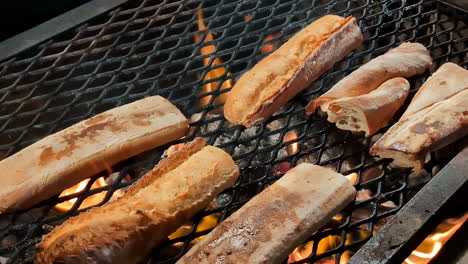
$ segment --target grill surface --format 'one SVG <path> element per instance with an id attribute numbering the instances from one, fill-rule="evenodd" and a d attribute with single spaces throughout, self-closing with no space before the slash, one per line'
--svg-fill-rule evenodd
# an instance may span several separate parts
<path id="1" fill-rule="evenodd" d="M 311 162 L 332 168 L 345 174 L 356 172 L 359 176 L 356 186 L 362 195 L 337 218 L 310 238 L 314 243 L 306 262 L 337 263 L 345 260 L 364 243 L 435 173 L 466 144 L 460 141 L 432 155 L 424 167 L 429 173 L 424 177 L 416 177 L 408 170 L 391 167 L 387 161 L 368 156 L 368 148 L 382 133 L 369 139 L 338 130 L 319 116 L 306 117 L 303 108 L 308 101 L 323 93 L 341 78 L 372 58 L 405 41 L 417 41 L 429 47 L 436 67 L 448 60 L 468 68 L 468 31 L 466 14 L 450 9 L 436 1 L 410 0 L 297 1 L 289 0 L 242 1 L 235 3 L 228 1 L 141 1 L 134 0 L 86 24 L 0 63 L 0 158 L 8 156 L 50 134 L 103 111 L 151 95 L 162 95 L 177 105 L 192 121 L 190 135 L 182 143 L 199 136 L 229 152 L 242 169 L 241 179 L 236 185 L 219 196 L 209 210 L 199 214 L 179 233 L 183 236 L 168 241 L 152 253 L 148 263 L 174 263 L 197 238 L 209 232 L 213 224 L 205 225 L 217 217 L 221 220 L 281 176 L 286 169 L 300 162 Z M 227 79 L 234 80 L 265 56 L 260 50 L 264 44 L 282 44 L 300 29 L 324 14 L 352 15 L 357 17 L 366 40 L 363 46 L 335 66 L 304 92 L 289 103 L 264 125 L 249 129 L 230 124 L 219 113 L 223 103 L 219 100 L 227 90 L 220 85 Z M 92 182 L 78 195 L 51 199 L 27 211 L 0 216 L 0 256 L 9 258 L 9 263 L 30 263 L 34 254 L 34 246 L 50 228 L 79 213 L 78 207 L 84 198 L 101 191 L 107 191 L 105 203 L 117 189 L 128 186 L 160 160 L 168 146 L 163 146 L 116 165 L 112 169 L 121 173 L 109 186 L 89 191 Z M 194 33 L 197 29 L 197 8 L 202 6 L 207 26 L 214 36 L 214 41 L 194 43 Z M 56 204 L 76 196 L 79 200 L 69 212 L 61 213 L 53 209 Z M 205 76 L 212 70 L 223 66 L 231 73 L 209 80 Z M 427 79 L 427 74 L 411 79 L 413 93 Z M 217 51 L 208 55 L 200 55 L 201 46 L 216 45 Z M 201 91 L 207 83 L 218 84 L 214 91 Z M 203 64 L 203 58 L 211 58 L 208 66 Z M 224 63 L 216 64 L 213 58 L 220 58 Z M 206 37 L 207 30 L 200 35 Z M 298 145 L 298 151 L 291 150 Z"/>

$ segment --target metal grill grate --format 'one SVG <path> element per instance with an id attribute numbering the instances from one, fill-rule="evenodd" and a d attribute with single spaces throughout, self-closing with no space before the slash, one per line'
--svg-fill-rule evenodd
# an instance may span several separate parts
<path id="1" fill-rule="evenodd" d="M 306 118 L 303 108 L 308 101 L 323 93 L 341 78 L 372 58 L 405 41 L 420 41 L 430 49 L 436 67 L 447 60 L 468 68 L 468 23 L 462 12 L 447 7 L 436 1 L 410 0 L 361 0 L 339 1 L 322 0 L 306 1 L 299 0 L 225 1 L 149 1 L 135 0 L 86 24 L 0 63 L 0 158 L 8 156 L 50 134 L 103 111 L 151 95 L 162 95 L 174 103 L 191 119 L 191 134 L 181 142 L 200 136 L 231 153 L 243 171 L 240 181 L 217 198 L 207 211 L 201 213 L 179 231 L 180 237 L 172 239 L 154 251 L 147 263 L 174 263 L 199 237 L 208 233 L 211 228 L 297 163 L 306 161 L 333 168 L 345 174 L 356 172 L 359 176 L 355 185 L 360 191 L 356 201 L 319 232 L 311 236 L 310 242 L 294 253 L 306 258 L 303 262 L 328 263 L 342 263 L 363 244 L 435 173 L 460 150 L 462 141 L 432 155 L 425 166 L 429 174 L 418 178 L 407 170 L 391 167 L 387 161 L 368 156 L 368 148 L 382 133 L 369 139 L 341 131 L 317 116 Z M 222 84 L 227 80 L 234 80 L 267 54 L 261 47 L 276 47 L 306 25 L 324 14 L 352 15 L 357 17 L 366 40 L 363 46 L 335 66 L 304 92 L 289 103 L 265 124 L 249 129 L 230 124 L 219 113 L 223 103 L 219 100 L 227 90 Z M 114 166 L 112 170 L 120 172 L 107 187 L 89 190 L 96 177 L 77 195 L 51 199 L 27 211 L 0 216 L 0 255 L 9 259 L 9 263 L 31 263 L 35 245 L 51 227 L 78 213 L 78 207 L 86 197 L 102 191 L 108 191 L 102 204 L 109 200 L 115 191 L 132 183 L 159 160 L 168 146 L 163 146 Z M 215 36 L 213 41 L 195 43 L 193 32 L 197 31 L 197 10 L 201 5 L 210 32 Z M 74 197 L 78 198 L 73 208 L 64 214 L 52 209 L 56 204 Z M 427 77 L 428 73 L 411 79 L 412 88 L 418 88 Z M 201 46 L 216 45 L 216 52 L 200 56 Z M 222 69 L 222 75 L 214 79 L 206 78 L 212 69 Z M 211 83 L 216 89 L 209 91 L 202 89 Z M 204 40 L 209 32 L 204 30 L 199 33 Z M 222 63 L 216 63 L 215 58 L 221 59 Z"/>

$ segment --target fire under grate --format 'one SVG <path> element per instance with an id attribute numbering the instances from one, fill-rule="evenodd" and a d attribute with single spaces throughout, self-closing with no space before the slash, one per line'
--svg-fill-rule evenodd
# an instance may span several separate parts
<path id="1" fill-rule="evenodd" d="M 291 0 L 231 1 L 136 1 L 128 1 L 120 7 L 0 63 L 0 158 L 6 157 L 50 134 L 103 111 L 152 95 L 161 95 L 177 105 L 191 121 L 191 132 L 186 138 L 144 153 L 119 164 L 92 179 L 80 193 L 64 197 L 55 197 L 26 211 L 0 216 L 0 262 L 17 263 L 31 263 L 35 244 L 56 225 L 84 209 L 78 209 L 86 197 L 105 192 L 101 205 L 113 198 L 158 162 L 170 145 L 189 141 L 198 136 L 206 138 L 210 144 L 223 148 L 232 155 L 241 169 L 241 177 L 236 185 L 222 193 L 209 207 L 184 226 L 165 243 L 154 250 L 145 263 L 173 263 L 187 251 L 189 247 L 235 210 L 298 163 L 309 162 L 332 168 L 348 176 L 359 191 L 355 201 L 316 234 L 312 234 L 308 242 L 292 252 L 288 262 L 301 263 L 344 263 L 371 237 L 436 173 L 467 143 L 463 140 L 430 155 L 425 166 L 427 174 L 416 176 L 408 170 L 391 166 L 388 161 L 369 156 L 368 149 L 386 129 L 369 139 L 339 130 L 319 116 L 306 117 L 304 107 L 309 100 L 320 95 L 340 79 L 364 63 L 405 41 L 417 41 L 427 46 L 434 60 L 434 69 L 447 60 L 468 68 L 468 22 L 464 13 L 436 1 L 408 0 L 295 1 Z M 336 65 L 305 91 L 290 102 L 263 125 L 248 129 L 228 123 L 221 114 L 223 98 L 235 79 L 306 25 L 325 14 L 352 15 L 357 17 L 366 40 L 360 48 Z M 53 207 L 72 198 L 77 198 L 72 208 L 64 212 Z M 410 78 L 414 93 L 430 74 Z M 200 7 L 208 30 L 197 31 Z M 90 189 L 99 176 L 106 176 L 106 186 Z"/>

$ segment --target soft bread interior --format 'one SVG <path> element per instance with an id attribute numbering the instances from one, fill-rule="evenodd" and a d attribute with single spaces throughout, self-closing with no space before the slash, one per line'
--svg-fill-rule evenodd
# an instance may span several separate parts
<path id="1" fill-rule="evenodd" d="M 328 121 L 335 123 L 338 128 L 344 130 L 355 132 L 364 132 L 368 137 L 369 133 L 369 130 L 366 117 L 360 108 L 350 104 L 342 103 L 332 103 L 328 108 L 327 112 L 328 116 Z"/>

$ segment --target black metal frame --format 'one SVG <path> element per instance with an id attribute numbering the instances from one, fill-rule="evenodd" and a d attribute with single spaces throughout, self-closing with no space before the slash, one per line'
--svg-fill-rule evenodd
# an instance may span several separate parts
<path id="1" fill-rule="evenodd" d="M 331 87 L 338 80 L 367 61 L 404 41 L 419 41 L 430 49 L 436 66 L 446 61 L 453 61 L 467 68 L 468 64 L 467 22 L 465 14 L 436 1 L 410 0 L 316 0 L 312 1 L 280 0 L 244 1 L 240 4 L 222 0 L 197 1 L 135 0 L 62 33 L 49 40 L 41 39 L 38 44 L 0 63 L 0 154 L 7 156 L 51 133 L 103 111 L 150 95 L 159 94 L 171 100 L 188 116 L 192 118 L 190 135 L 179 141 L 170 143 L 186 142 L 200 135 L 210 143 L 225 149 L 232 155 L 243 172 L 238 183 L 218 197 L 216 204 L 194 218 L 184 236 L 169 241 L 155 250 L 148 262 L 172 263 L 186 251 L 194 239 L 207 233 L 210 229 L 198 230 L 200 219 L 215 214 L 222 220 L 253 196 L 282 175 L 282 168 L 293 166 L 299 162 L 310 162 L 332 168 L 345 174 L 356 172 L 360 176 L 355 186 L 359 190 L 369 190 L 372 195 L 368 199 L 357 201 L 344 210 L 342 221 L 330 223 L 309 239 L 314 242 L 313 253 L 302 262 L 312 262 L 335 256 L 336 263 L 346 251 L 356 251 L 418 191 L 422 185 L 464 147 L 461 141 L 440 152 L 432 153 L 425 167 L 430 176 L 416 184 L 411 171 L 390 166 L 389 161 L 371 157 L 368 153 L 369 146 L 387 129 L 370 139 L 339 130 L 319 116 L 306 117 L 303 108 L 307 102 Z M 229 90 L 220 88 L 222 82 L 237 78 L 264 56 L 259 50 L 262 45 L 284 43 L 290 36 L 322 14 L 356 15 L 366 39 L 364 45 L 335 66 L 299 96 L 295 98 L 265 124 L 251 129 L 230 124 L 219 113 L 222 106 L 216 99 Z M 69 217 L 79 213 L 78 206 L 87 197 L 98 192 L 108 191 L 102 204 L 109 200 L 114 192 L 131 184 L 144 172 L 158 162 L 169 144 L 116 165 L 113 169 L 121 173 L 109 186 L 89 191 L 95 176 L 82 193 L 61 198 L 55 197 L 26 211 L 0 216 L 0 255 L 10 257 L 10 263 L 31 261 L 35 245 L 51 226 L 59 224 Z M 194 43 L 193 34 L 196 30 L 196 9 L 202 6 L 208 29 L 216 36 L 213 41 L 206 43 Z M 57 213 L 52 208 L 58 203 L 75 197 L 79 199 L 73 208 L 65 213 Z M 336 238 L 336 247 L 318 251 L 319 241 L 331 236 Z M 209 71 L 223 66 L 230 72 L 211 80 L 205 78 Z M 430 73 L 410 79 L 413 88 L 418 88 Z M 201 46 L 216 45 L 217 49 L 213 54 L 200 55 Z M 202 87 L 209 83 L 216 83 L 216 90 L 202 92 Z M 288 154 L 287 148 L 299 142 L 299 150 Z M 381 206 L 388 201 L 395 203 L 395 209 Z M 15 237 L 15 242 L 2 244 L 9 237 Z M 270 40 L 264 40 L 267 35 L 281 33 Z M 285 139 L 292 130 L 298 137 Z M 206 105 L 197 103 L 203 98 L 210 102 Z M 214 58 L 221 58 L 222 64 L 214 64 Z M 204 58 L 210 58 L 209 66 L 203 64 Z M 208 31 L 201 31 L 202 39 L 206 38 Z M 247 22 L 245 15 L 253 15 Z M 365 216 L 356 217 L 364 210 Z"/>
<path id="2" fill-rule="evenodd" d="M 0 61 L 7 59 L 21 52 L 52 38 L 53 37 L 65 31 L 78 26 L 83 23 L 112 9 L 113 9 L 127 1 L 128 0 L 93 0 L 52 19 L 31 29 L 17 35 L 4 41 L 0 42 Z"/>
<path id="3" fill-rule="evenodd" d="M 432 229 L 426 226 L 433 226 L 441 220 L 441 212 L 454 197 L 461 192 L 468 190 L 468 162 L 468 148 L 466 148 L 452 160 L 428 183 L 396 214 L 394 218 L 390 221 L 351 258 L 349 264 L 359 264 L 370 263 L 381 264 L 402 263 L 405 259 L 415 248 L 427 234 L 424 232 Z"/>

